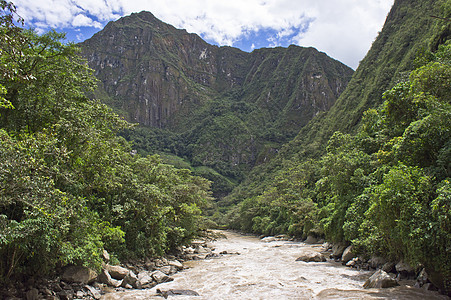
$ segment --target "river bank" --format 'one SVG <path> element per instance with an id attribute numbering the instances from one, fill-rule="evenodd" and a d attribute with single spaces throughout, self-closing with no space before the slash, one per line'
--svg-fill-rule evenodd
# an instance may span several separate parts
<path id="1" fill-rule="evenodd" d="M 192 242 L 191 246 L 180 248 L 178 254 L 137 262 L 131 262 L 117 266 L 110 264 L 108 254 L 105 252 L 105 263 L 101 274 L 92 273 L 89 269 L 81 267 L 67 268 L 61 271 L 61 276 L 51 279 L 32 279 L 12 285 L 0 293 L 0 299 L 101 299 L 108 300 L 131 299 L 162 299 L 176 296 L 176 299 L 413 299 L 450 299 L 435 291 L 419 288 L 416 280 L 402 278 L 401 273 L 386 275 L 390 288 L 363 288 L 375 270 L 371 267 L 383 268 L 381 260 L 375 263 L 360 260 L 352 254 L 352 249 L 347 249 L 342 245 L 333 245 L 310 238 L 304 242 L 293 240 L 286 236 L 260 238 L 229 231 L 216 231 L 206 237 Z M 391 271 L 396 269 L 393 265 Z"/>
<path id="2" fill-rule="evenodd" d="M 411 280 L 399 280 L 400 286 L 385 289 L 379 288 L 364 289 L 363 284 L 375 272 L 347 267 L 329 258 L 320 262 L 305 262 L 297 259 L 303 255 L 323 252 L 327 258 L 329 256 L 322 244 L 307 244 L 302 242 L 276 239 L 260 239 L 254 236 L 243 235 L 233 232 L 224 232 L 226 238 L 207 243 L 208 248 L 212 251 L 205 259 L 186 261 L 183 270 L 172 276 L 174 280 L 170 282 L 160 284 L 150 289 L 140 290 L 117 291 L 103 295 L 102 299 L 108 300 L 129 299 L 162 299 L 162 296 L 172 297 L 171 291 L 190 290 L 199 295 L 180 295 L 175 299 L 413 299 L 450 299 L 436 292 L 414 287 L 415 281 Z"/>

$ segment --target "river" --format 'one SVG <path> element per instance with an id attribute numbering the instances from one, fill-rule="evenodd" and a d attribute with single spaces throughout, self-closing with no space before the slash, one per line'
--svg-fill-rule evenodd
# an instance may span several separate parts
<path id="1" fill-rule="evenodd" d="M 304 262 L 295 260 L 304 253 L 312 251 L 322 251 L 321 245 L 308 245 L 303 243 L 286 241 L 276 241 L 265 243 L 256 237 L 243 235 L 232 232 L 224 232 L 227 238 L 221 238 L 211 244 L 216 254 L 225 251 L 233 254 L 225 254 L 215 258 L 185 262 L 188 268 L 172 276 L 174 281 L 161 284 L 151 289 L 145 290 L 131 290 L 109 293 L 103 296 L 103 300 L 136 299 L 164 299 L 156 294 L 156 290 L 187 289 L 196 291 L 200 296 L 169 296 L 169 299 L 181 300 L 188 299 L 335 299 L 450 299 L 437 293 L 416 288 L 403 284 L 398 287 L 386 289 L 363 289 L 362 285 L 373 272 L 369 271 L 358 271 L 332 261 L 322 262 Z"/>

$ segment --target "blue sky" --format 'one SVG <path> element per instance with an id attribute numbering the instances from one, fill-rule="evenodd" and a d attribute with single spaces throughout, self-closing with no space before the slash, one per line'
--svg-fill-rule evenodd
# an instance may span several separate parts
<path id="1" fill-rule="evenodd" d="M 102 29 L 107 23 L 129 14 L 146 10 L 151 12 L 162 21 L 197 34 L 212 44 L 234 46 L 246 51 L 264 47 L 287 46 L 291 44 L 308 47 L 314 47 L 323 52 L 355 69 L 368 50 L 380 30 L 394 0 L 221 0 L 81 0 L 15 0 L 14 2 L 20 15 L 24 18 L 27 26 L 34 28 L 40 33 L 53 29 L 66 32 L 68 40 L 76 42 L 83 41 Z"/>

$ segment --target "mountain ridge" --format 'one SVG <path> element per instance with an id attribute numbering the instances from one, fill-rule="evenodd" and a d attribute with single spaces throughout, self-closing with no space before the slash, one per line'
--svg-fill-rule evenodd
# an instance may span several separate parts
<path id="1" fill-rule="evenodd" d="M 159 128 L 173 140 L 168 143 L 181 145 L 171 153 L 184 157 L 195 166 L 207 166 L 232 179 L 238 180 L 255 165 L 271 158 L 284 142 L 290 139 L 315 116 L 330 109 L 347 84 L 353 72 L 350 68 L 313 48 L 305 48 L 297 46 L 257 49 L 250 53 L 231 47 L 210 45 L 198 36 L 159 21 L 150 12 L 140 12 L 109 23 L 104 29 L 80 45 L 84 56 L 101 82 L 95 96 L 116 109 L 129 121 L 139 123 L 152 132 Z M 154 147 L 152 151 L 163 152 L 167 150 Z"/>

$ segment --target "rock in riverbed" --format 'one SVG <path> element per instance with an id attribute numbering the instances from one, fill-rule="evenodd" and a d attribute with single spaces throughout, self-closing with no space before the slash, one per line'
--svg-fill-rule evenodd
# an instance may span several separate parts
<path id="1" fill-rule="evenodd" d="M 399 285 L 397 281 L 391 277 L 386 272 L 382 270 L 378 270 L 364 283 L 363 287 L 366 288 L 387 288 L 397 286 Z"/>
<path id="2" fill-rule="evenodd" d="M 323 254 L 316 252 L 309 252 L 297 258 L 296 261 L 313 262 L 325 262 L 326 260 L 325 256 Z"/>

